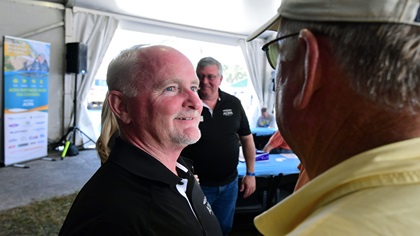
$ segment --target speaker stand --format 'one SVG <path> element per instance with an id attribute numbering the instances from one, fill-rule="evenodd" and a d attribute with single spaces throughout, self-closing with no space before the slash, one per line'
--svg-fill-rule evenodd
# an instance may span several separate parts
<path id="1" fill-rule="evenodd" d="M 73 111 L 74 117 L 73 122 L 73 126 L 69 128 L 66 134 L 62 136 L 58 142 L 57 142 L 53 148 L 57 148 L 56 147 L 61 145 L 65 145 L 67 141 L 71 141 L 71 145 L 75 145 L 76 141 L 76 133 L 79 132 L 80 136 L 84 136 L 89 140 L 81 144 L 83 145 L 89 142 L 93 142 L 95 144 L 97 143 L 79 128 L 77 126 L 77 92 L 78 78 L 78 74 L 75 74 L 74 92 L 73 105 Z M 84 78 L 84 74 L 82 74 L 82 79 Z"/>

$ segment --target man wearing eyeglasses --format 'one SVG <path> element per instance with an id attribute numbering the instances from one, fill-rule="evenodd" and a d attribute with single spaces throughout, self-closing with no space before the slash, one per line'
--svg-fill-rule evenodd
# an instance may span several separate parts
<path id="1" fill-rule="evenodd" d="M 238 174 L 237 169 L 239 153 L 239 148 L 238 136 L 242 147 L 246 163 L 247 173 L 242 180 L 239 191 L 242 192 L 245 198 L 249 196 L 254 192 L 256 188 L 254 168 L 255 160 L 255 146 L 246 115 L 239 99 L 231 95 L 221 91 L 219 87 L 223 78 L 223 73 L 222 66 L 220 62 L 211 57 L 205 57 L 199 61 L 196 69 L 196 73 L 200 82 L 200 88 L 198 92 L 203 104 L 203 109 L 199 126 L 201 133 L 201 138 L 197 143 L 188 146 L 182 151 L 181 155 L 194 160 L 194 173 L 197 174 L 200 180 L 200 185 L 220 224 L 224 235 L 228 235 L 232 227 L 234 214 L 238 192 Z"/>
<path id="2" fill-rule="evenodd" d="M 277 89 L 276 106 L 278 127 L 287 142 L 300 159 L 311 181 L 282 202 L 255 218 L 255 225 L 263 235 L 418 235 L 420 227 L 420 206 L 418 199 L 420 192 L 420 0 L 282 0 L 278 14 L 247 39 L 252 40 L 268 29 L 278 30 L 278 38 L 262 46 L 270 64 L 276 71 Z"/>

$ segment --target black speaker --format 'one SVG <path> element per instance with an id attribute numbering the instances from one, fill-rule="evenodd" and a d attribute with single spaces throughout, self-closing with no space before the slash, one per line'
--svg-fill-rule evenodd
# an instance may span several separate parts
<path id="1" fill-rule="evenodd" d="M 87 45 L 82 43 L 74 42 L 76 43 L 67 43 L 66 46 L 66 52 L 67 50 L 66 58 L 67 64 L 66 71 L 67 73 L 86 74 L 87 72 Z"/>

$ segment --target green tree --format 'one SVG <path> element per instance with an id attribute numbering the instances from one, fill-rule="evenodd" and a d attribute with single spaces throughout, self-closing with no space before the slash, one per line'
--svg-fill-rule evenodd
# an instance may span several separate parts
<path id="1" fill-rule="evenodd" d="M 223 75 L 224 81 L 225 81 L 230 84 L 237 82 L 246 78 L 248 78 L 248 76 L 245 68 L 242 67 L 238 65 L 231 66 L 225 65 L 223 65 Z"/>

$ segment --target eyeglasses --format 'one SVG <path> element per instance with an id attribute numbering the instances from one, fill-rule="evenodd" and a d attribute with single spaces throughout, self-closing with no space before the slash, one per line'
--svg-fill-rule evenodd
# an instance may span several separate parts
<path id="1" fill-rule="evenodd" d="M 217 78 L 218 77 L 220 76 L 218 75 L 209 74 L 207 75 L 201 74 L 197 74 L 197 78 L 198 76 L 199 80 L 202 80 L 207 77 L 209 81 L 210 80 L 211 81 Z"/>
<path id="2" fill-rule="evenodd" d="M 280 37 L 270 41 L 263 46 L 262 49 L 262 50 L 266 52 L 266 55 L 269 63 L 272 68 L 275 69 L 277 65 L 277 61 L 279 56 L 279 48 L 277 42 L 286 38 L 299 35 L 299 31 L 298 33 L 294 33 L 286 35 Z"/>

